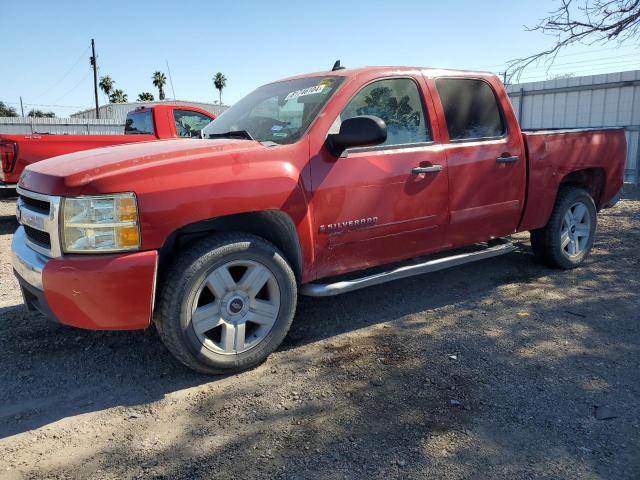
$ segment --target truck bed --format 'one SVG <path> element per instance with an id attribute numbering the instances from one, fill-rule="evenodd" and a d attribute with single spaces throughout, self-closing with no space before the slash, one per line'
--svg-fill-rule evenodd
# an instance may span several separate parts
<path id="1" fill-rule="evenodd" d="M 573 180 L 577 183 L 582 183 L 583 178 L 591 178 L 590 190 L 598 209 L 602 208 L 615 197 L 622 187 L 624 169 L 626 158 L 626 141 L 623 128 L 608 128 L 602 129 L 585 128 L 581 129 L 564 129 L 526 130 L 522 131 L 528 158 L 527 187 L 526 203 L 519 230 L 531 230 L 544 226 L 550 217 L 560 183 Z"/>

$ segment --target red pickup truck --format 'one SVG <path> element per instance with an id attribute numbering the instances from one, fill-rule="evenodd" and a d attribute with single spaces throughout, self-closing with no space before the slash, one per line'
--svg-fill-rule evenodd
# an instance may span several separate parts
<path id="1" fill-rule="evenodd" d="M 0 134 L 0 156 L 2 167 L 0 174 L 0 188 L 14 188 L 24 168 L 33 163 L 49 158 L 73 152 L 126 143 L 145 142 L 162 139 L 199 136 L 200 130 L 214 119 L 215 115 L 205 110 L 196 107 L 181 105 L 163 104 L 150 107 L 141 107 L 128 114 L 125 123 L 124 134 L 118 135 L 56 135 L 44 134 L 12 135 Z"/>
<path id="2" fill-rule="evenodd" d="M 598 211 L 615 203 L 622 186 L 627 144 L 622 129 L 521 132 L 503 84 L 493 75 L 479 72 L 387 67 L 337 70 L 299 76 L 262 86 L 231 107 L 203 130 L 203 139 L 140 143 L 69 154 L 32 165 L 22 175 L 18 190 L 18 229 L 13 240 L 13 265 L 27 304 L 68 325 L 90 329 L 142 329 L 154 322 L 168 349 L 189 368 L 208 373 L 233 372 L 258 364 L 283 341 L 294 317 L 297 295 L 330 295 L 503 254 L 514 248 L 504 237 L 519 231 L 530 231 L 534 253 L 550 265 L 567 269 L 582 263 L 593 245 Z"/>

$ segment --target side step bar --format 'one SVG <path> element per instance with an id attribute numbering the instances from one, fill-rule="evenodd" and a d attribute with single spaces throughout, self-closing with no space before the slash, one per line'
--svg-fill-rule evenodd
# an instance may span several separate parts
<path id="1" fill-rule="evenodd" d="M 488 247 L 479 251 L 454 255 L 447 257 L 431 260 L 421 263 L 398 267 L 392 270 L 371 275 L 356 279 L 340 281 L 328 284 L 307 283 L 299 287 L 299 293 L 306 296 L 319 297 L 332 296 L 399 279 L 441 270 L 501 255 L 512 252 L 516 247 L 510 242 L 503 239 L 500 244 Z"/>

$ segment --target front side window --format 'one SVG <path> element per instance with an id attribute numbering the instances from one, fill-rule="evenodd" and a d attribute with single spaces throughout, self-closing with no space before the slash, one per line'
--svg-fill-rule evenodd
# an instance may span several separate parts
<path id="1" fill-rule="evenodd" d="M 426 116 L 417 85 L 413 80 L 406 78 L 396 78 L 376 81 L 362 88 L 350 101 L 331 128 L 331 133 L 339 131 L 339 124 L 343 121 L 350 118 L 363 115 L 372 115 L 380 118 L 387 124 L 387 140 L 381 145 L 397 145 L 419 143 L 431 141 L 431 136 L 426 121 Z"/>
<path id="2" fill-rule="evenodd" d="M 202 131 L 203 135 L 206 139 L 210 135 L 222 135 L 232 132 L 246 131 L 253 139 L 263 142 L 272 142 L 280 144 L 291 144 L 300 139 L 343 80 L 343 77 L 329 76 L 325 77 L 310 77 L 278 82 L 262 86 L 233 105 Z"/>
<path id="3" fill-rule="evenodd" d="M 444 111 L 450 140 L 465 140 L 500 137 L 505 133 L 505 128 L 498 102 L 492 89 L 487 83 L 481 80 L 470 79 L 442 78 L 436 80 L 436 85 Z"/>
<path id="4" fill-rule="evenodd" d="M 153 115 L 152 110 L 145 110 L 143 111 L 128 113 L 125 124 L 125 134 L 133 135 L 138 134 L 148 134 L 153 135 L 154 133 Z"/>
<path id="5" fill-rule="evenodd" d="M 175 123 L 177 133 L 179 137 L 199 137 L 201 130 L 211 122 L 211 118 L 203 114 L 197 112 L 186 110 L 176 110 L 173 111 Z"/>

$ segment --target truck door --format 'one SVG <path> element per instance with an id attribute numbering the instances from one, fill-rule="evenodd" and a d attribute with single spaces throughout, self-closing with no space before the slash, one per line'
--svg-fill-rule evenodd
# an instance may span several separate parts
<path id="1" fill-rule="evenodd" d="M 487 79 L 442 77 L 429 82 L 430 88 L 437 90 L 436 108 L 441 119 L 442 133 L 449 171 L 450 205 L 450 224 L 447 237 L 453 246 L 463 245 L 513 233 L 517 227 L 523 207 L 526 176 L 526 161 L 522 137 L 507 96 L 500 84 L 492 85 Z"/>
<path id="2" fill-rule="evenodd" d="M 448 221 L 448 188 L 446 159 L 441 145 L 434 141 L 428 113 L 422 86 L 426 88 L 423 79 L 405 77 L 380 79 L 365 85 L 347 101 L 328 133 L 338 132 L 341 121 L 360 115 L 376 115 L 387 123 L 388 137 L 384 144 L 372 147 L 351 148 L 338 159 L 324 148 L 311 161 L 313 192 L 312 200 L 318 245 L 317 275 L 321 277 L 408 258 L 441 248 L 445 237 L 445 228 Z"/>

